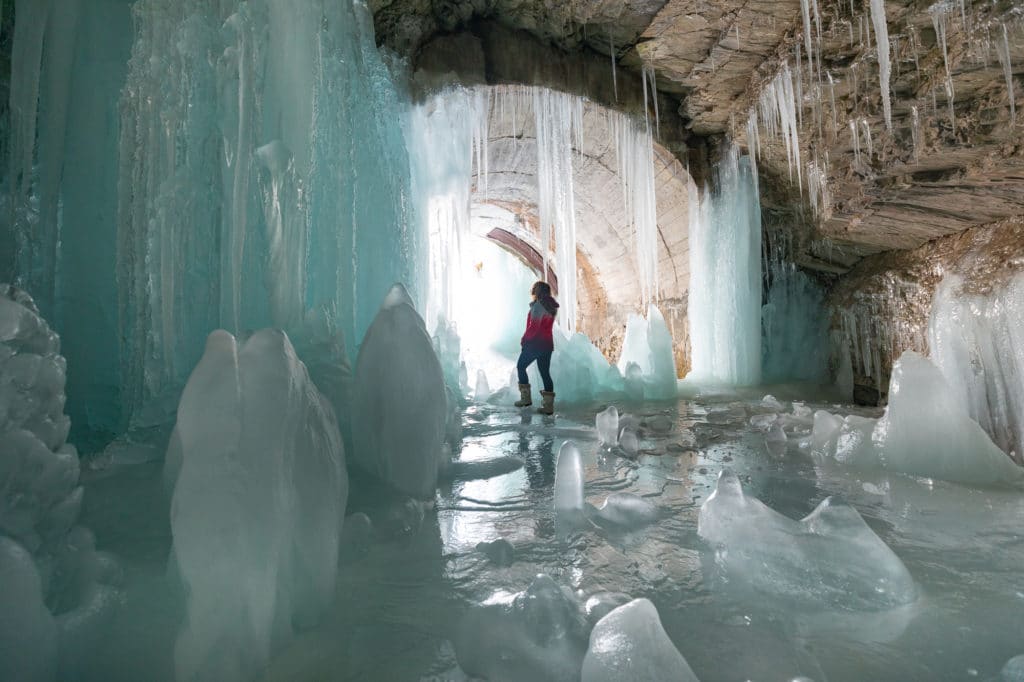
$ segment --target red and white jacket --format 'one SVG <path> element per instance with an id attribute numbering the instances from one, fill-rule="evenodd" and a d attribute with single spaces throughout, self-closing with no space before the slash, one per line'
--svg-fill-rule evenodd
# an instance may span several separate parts
<path id="1" fill-rule="evenodd" d="M 544 352 L 551 352 L 554 348 L 552 331 L 559 304 L 551 297 L 545 302 L 538 300 L 532 302 L 528 311 L 526 330 L 521 340 L 522 349 Z"/>

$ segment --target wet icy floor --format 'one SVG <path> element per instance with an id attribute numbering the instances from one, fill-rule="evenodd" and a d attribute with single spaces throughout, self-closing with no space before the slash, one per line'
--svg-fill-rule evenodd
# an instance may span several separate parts
<path id="1" fill-rule="evenodd" d="M 499 591 L 519 592 L 540 572 L 587 595 L 604 590 L 651 598 L 670 637 L 701 680 L 788 680 L 801 675 L 817 680 L 984 680 L 996 675 L 1007 659 L 1024 652 L 1024 495 L 1010 491 L 984 491 L 899 476 L 884 477 L 822 470 L 792 436 L 785 453 L 769 453 L 763 437 L 749 426 L 749 417 L 768 411 L 756 397 L 618 406 L 641 420 L 641 452 L 635 461 L 599 449 L 593 423 L 599 405 L 561 410 L 552 418 L 508 408 L 473 406 L 464 415 L 463 463 L 508 456 L 523 460 L 523 467 L 485 479 L 450 481 L 439 490 L 435 509 L 420 517 L 405 504 L 355 481 L 348 509 L 371 515 L 379 532 L 362 552 L 350 551 L 341 567 L 338 596 L 323 622 L 299 634 L 274 660 L 266 680 L 378 680 L 461 679 L 452 644 L 462 614 Z M 923 594 L 913 606 L 881 613 L 858 613 L 780 600 L 724 581 L 696 530 L 698 511 L 725 465 L 740 475 L 746 492 L 793 519 L 803 517 L 828 495 L 839 495 L 858 509 L 870 525 L 906 564 Z M 97 659 L 93 676 L 105 680 L 171 679 L 174 638 L 182 610 L 165 568 L 170 539 L 158 465 L 150 463 L 93 474 L 87 480 L 85 523 L 95 529 L 101 547 L 117 553 L 125 563 L 128 604 Z M 632 531 L 595 528 L 565 532 L 553 512 L 554 461 L 565 439 L 576 441 L 585 457 L 587 501 L 599 506 L 609 492 L 627 491 L 648 497 L 664 514 L 658 523 Z M 515 545 L 515 561 L 508 567 L 496 566 L 475 546 L 500 537 Z M 463 465 L 454 475 L 496 473 L 481 465 Z"/>

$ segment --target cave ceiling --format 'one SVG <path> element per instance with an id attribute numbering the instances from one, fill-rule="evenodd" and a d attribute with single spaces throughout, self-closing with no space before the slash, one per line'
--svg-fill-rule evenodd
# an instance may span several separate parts
<path id="1" fill-rule="evenodd" d="M 1000 53 L 1005 26 L 1008 61 L 1019 104 L 1024 104 L 1020 79 L 1024 66 L 1024 5 L 1018 0 L 953 3 L 885 0 L 891 59 L 892 130 L 886 129 L 880 96 L 878 54 L 867 0 L 818 2 L 820 29 L 813 28 L 812 51 L 819 55 L 814 72 L 808 66 L 800 0 L 680 0 L 552 2 L 548 0 L 372 0 L 378 42 L 413 61 L 434 40 L 468 31 L 478 22 L 490 22 L 549 46 L 552 51 L 604 62 L 611 81 L 611 55 L 614 50 L 621 83 L 631 72 L 636 81 L 642 65 L 653 69 L 660 94 L 677 111 L 682 143 L 662 142 L 688 163 L 700 179 L 698 163 L 713 159 L 714 153 L 694 158 L 693 148 L 714 146 L 727 135 L 746 146 L 746 122 L 765 86 L 786 62 L 801 84 L 800 149 L 805 164 L 813 161 L 826 171 L 826 207 L 812 212 L 809 186 L 792 181 L 784 147 L 776 140 L 762 135 L 759 161 L 765 217 L 794 229 L 800 265 L 821 272 L 844 273 L 865 256 L 896 249 L 912 249 L 934 238 L 1024 213 L 1024 113 L 1011 120 L 1006 74 Z M 946 34 L 945 58 L 937 30 L 938 14 Z M 663 106 L 663 128 L 675 131 Z M 953 107 L 947 97 L 947 64 Z"/>

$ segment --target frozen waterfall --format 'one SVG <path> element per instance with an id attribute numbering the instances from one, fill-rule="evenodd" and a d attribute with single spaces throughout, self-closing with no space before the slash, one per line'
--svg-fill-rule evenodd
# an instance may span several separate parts
<path id="1" fill-rule="evenodd" d="M 717 167 L 717 186 L 699 196 L 695 185 L 690 182 L 690 264 L 689 313 L 693 367 L 686 379 L 696 382 L 742 385 L 756 384 L 761 377 L 761 221 L 757 182 L 749 158 L 741 158 L 737 146 L 729 145 Z"/>

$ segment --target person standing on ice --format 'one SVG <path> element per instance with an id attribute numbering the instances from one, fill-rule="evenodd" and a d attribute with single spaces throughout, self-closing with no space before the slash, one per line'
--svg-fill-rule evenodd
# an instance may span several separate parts
<path id="1" fill-rule="evenodd" d="M 559 304 L 552 296 L 550 286 L 546 282 L 538 281 L 531 288 L 532 301 L 528 312 L 526 330 L 521 340 L 522 350 L 517 363 L 518 379 L 521 399 L 514 404 L 518 407 L 532 406 L 531 388 L 526 370 L 535 360 L 543 382 L 541 413 L 549 415 L 553 414 L 555 395 L 549 369 L 554 346 L 552 331 Z"/>

